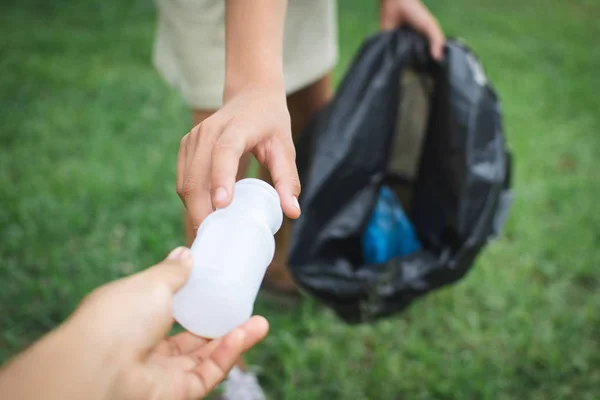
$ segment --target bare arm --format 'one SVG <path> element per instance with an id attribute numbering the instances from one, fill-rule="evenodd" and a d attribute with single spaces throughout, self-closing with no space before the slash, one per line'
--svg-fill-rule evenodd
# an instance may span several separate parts
<path id="1" fill-rule="evenodd" d="M 252 152 L 260 163 L 268 168 L 275 188 L 279 194 L 283 211 L 290 218 L 298 218 L 300 214 L 298 199 L 300 187 L 295 161 L 295 151 L 291 134 L 290 116 L 287 108 L 282 59 L 285 16 L 287 5 L 287 0 L 226 0 L 226 69 L 223 107 L 191 131 L 182 139 L 178 160 L 177 191 L 187 208 L 193 229 L 197 230 L 201 222 L 213 209 L 227 206 L 231 201 L 240 158 L 246 153 Z"/>
<path id="2" fill-rule="evenodd" d="M 267 335 L 268 323 L 261 317 L 254 317 L 221 338 L 213 340 L 204 339 L 188 332 L 166 337 L 173 324 L 172 310 L 173 296 L 187 280 L 192 268 L 191 252 L 187 249 L 177 247 L 162 262 L 134 275 L 103 285 L 87 297 L 67 321 L 37 342 L 5 366 L 0 366 L 0 399 L 13 400 L 55 399 L 66 400 L 102 400 L 163 399 L 180 400 L 204 398 L 227 374 L 239 357 Z"/>
<path id="3" fill-rule="evenodd" d="M 287 0 L 227 0 L 226 5 L 226 81 L 224 95 L 225 100 L 248 84 L 264 85 L 283 90 L 283 63 L 282 59 L 284 23 L 287 4 Z"/>

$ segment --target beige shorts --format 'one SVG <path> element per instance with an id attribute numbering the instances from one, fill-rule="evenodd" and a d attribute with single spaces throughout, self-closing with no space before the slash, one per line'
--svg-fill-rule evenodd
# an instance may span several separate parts
<path id="1" fill-rule="evenodd" d="M 213 110 L 221 107 L 225 70 L 225 28 L 224 24 L 225 0 L 156 0 L 158 8 L 158 25 L 154 47 L 153 63 L 166 82 L 180 92 L 187 103 L 194 109 Z M 337 35 L 337 17 L 335 0 L 289 0 L 286 18 L 284 38 L 284 75 L 287 94 L 291 94 L 323 77 L 334 68 L 338 58 Z"/>

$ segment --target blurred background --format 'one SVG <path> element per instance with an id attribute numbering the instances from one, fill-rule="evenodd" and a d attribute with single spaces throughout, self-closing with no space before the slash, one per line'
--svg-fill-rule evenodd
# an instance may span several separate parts
<path id="1" fill-rule="evenodd" d="M 596 0 L 452 0 L 430 0 L 425 2 L 449 36 L 461 36 L 478 53 L 502 100 L 508 144 L 515 155 L 515 204 L 503 236 L 486 250 L 466 279 L 416 302 L 407 312 L 371 326 L 347 327 L 316 302 L 309 300 L 291 310 L 259 300 L 256 311 L 271 321 L 270 337 L 249 353 L 250 363 L 260 365 L 259 377 L 273 399 L 533 399 L 600 399 L 600 168 L 597 160 L 600 155 L 600 3 Z M 52 0 L 5 0 L 0 15 L 0 362 L 8 358 L 63 320 L 90 289 L 145 267 L 163 258 L 170 249 L 183 243 L 180 202 L 174 190 L 177 148 L 191 124 L 189 113 L 178 94 L 168 89 L 150 63 L 156 13 L 151 0 Z M 378 2 L 374 0 L 339 0 L 341 61 L 335 74 L 339 80 L 363 40 L 378 29 Z"/>

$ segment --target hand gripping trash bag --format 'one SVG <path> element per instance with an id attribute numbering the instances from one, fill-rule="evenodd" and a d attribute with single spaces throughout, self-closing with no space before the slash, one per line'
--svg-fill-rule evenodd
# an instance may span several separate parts
<path id="1" fill-rule="evenodd" d="M 303 212 L 293 229 L 289 260 L 292 275 L 301 288 L 331 308 L 347 323 L 368 322 L 400 312 L 417 298 L 460 279 L 468 272 L 483 247 L 498 234 L 510 205 L 510 183 L 511 157 L 504 140 L 499 101 L 475 54 L 458 40 L 447 40 L 443 62 L 436 63 L 430 59 L 427 42 L 412 30 L 400 29 L 394 32 L 380 33 L 366 41 L 340 85 L 334 99 L 309 125 L 297 146 L 298 164 L 303 189 L 300 201 Z M 362 239 L 383 187 L 393 188 L 413 226 L 421 245 L 417 251 L 379 263 L 367 263 L 362 252 Z M 414 116 L 423 113 L 422 122 Z M 412 165 L 402 165 L 412 158 Z"/>

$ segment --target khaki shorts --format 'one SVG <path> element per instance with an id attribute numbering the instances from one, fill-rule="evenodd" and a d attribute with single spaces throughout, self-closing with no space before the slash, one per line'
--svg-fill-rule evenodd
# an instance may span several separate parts
<path id="1" fill-rule="evenodd" d="M 187 103 L 194 109 L 213 110 L 221 107 L 225 70 L 225 0 L 156 0 L 158 9 L 158 25 L 154 47 L 153 63 L 166 82 L 180 92 Z M 284 75 L 287 94 L 291 94 L 323 77 L 334 68 L 338 58 L 336 0 L 289 0 L 286 18 L 284 38 Z"/>

